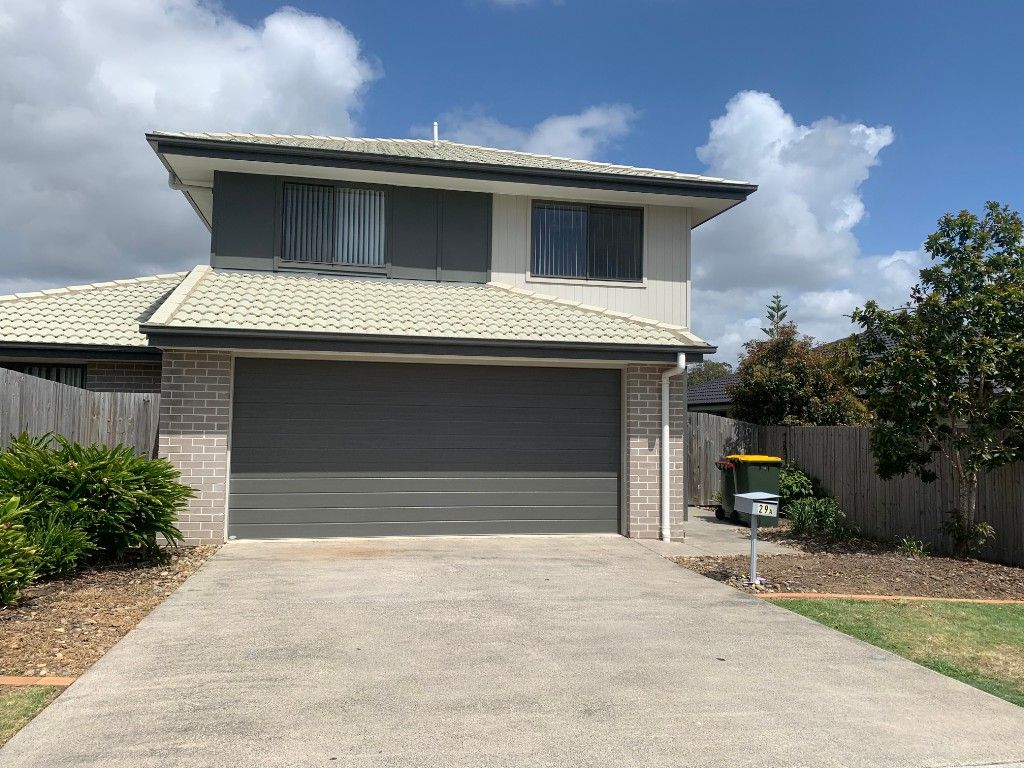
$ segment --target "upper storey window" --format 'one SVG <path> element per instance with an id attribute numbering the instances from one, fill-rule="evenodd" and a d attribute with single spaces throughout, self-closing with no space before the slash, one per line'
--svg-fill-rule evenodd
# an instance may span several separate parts
<path id="1" fill-rule="evenodd" d="M 532 215 L 531 275 L 538 277 L 570 278 L 589 280 L 638 281 L 642 280 L 643 209 L 557 202 L 534 201 Z"/>
<path id="2" fill-rule="evenodd" d="M 287 261 L 368 267 L 385 267 L 385 196 L 383 191 L 359 188 L 297 183 L 284 184 L 281 259 Z"/>

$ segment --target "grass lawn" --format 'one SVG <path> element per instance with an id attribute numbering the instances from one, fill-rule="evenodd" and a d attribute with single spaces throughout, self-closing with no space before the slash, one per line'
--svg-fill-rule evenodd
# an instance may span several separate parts
<path id="1" fill-rule="evenodd" d="M 852 600 L 827 599 L 823 600 L 777 600 L 773 602 L 842 632 L 893 652 L 929 668 L 1024 707 L 1024 604 L 999 605 L 947 602 L 875 602 Z"/>
<path id="2" fill-rule="evenodd" d="M 16 732 L 33 718 L 53 700 L 61 690 L 60 688 L 44 686 L 27 686 L 23 687 L 0 687 L 0 745 L 6 743 Z"/>

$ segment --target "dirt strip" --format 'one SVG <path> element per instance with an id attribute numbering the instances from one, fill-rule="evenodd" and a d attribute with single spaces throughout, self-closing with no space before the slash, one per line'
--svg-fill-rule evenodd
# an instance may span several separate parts
<path id="1" fill-rule="evenodd" d="M 0 675 L 40 678 L 79 676 L 171 593 L 215 551 L 215 546 L 173 549 L 165 562 L 110 565 L 88 569 L 65 579 L 37 583 L 26 588 L 19 603 L 0 610 Z"/>

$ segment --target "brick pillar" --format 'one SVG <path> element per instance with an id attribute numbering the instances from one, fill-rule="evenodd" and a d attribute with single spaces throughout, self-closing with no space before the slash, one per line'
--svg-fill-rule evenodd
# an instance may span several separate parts
<path id="1" fill-rule="evenodd" d="M 625 470 L 628 523 L 627 535 L 634 538 L 658 538 L 660 531 L 661 384 L 661 373 L 671 366 L 637 365 L 626 368 L 626 397 L 627 465 Z M 672 499 L 672 536 L 681 538 L 683 529 L 682 478 L 684 455 L 682 441 L 684 409 L 682 377 L 676 377 L 671 380 L 670 395 L 670 467 Z"/>
<path id="2" fill-rule="evenodd" d="M 160 414 L 159 454 L 177 467 L 181 473 L 181 480 L 196 489 L 196 493 L 181 516 L 178 525 L 188 544 L 221 543 L 225 537 L 225 526 L 232 361 L 229 352 L 169 349 L 163 353 Z"/>

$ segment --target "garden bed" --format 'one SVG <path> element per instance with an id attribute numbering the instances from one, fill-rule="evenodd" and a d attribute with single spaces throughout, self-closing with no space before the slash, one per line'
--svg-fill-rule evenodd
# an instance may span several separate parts
<path id="1" fill-rule="evenodd" d="M 33 676 L 77 676 L 87 669 L 194 572 L 217 550 L 215 546 L 173 549 L 166 563 L 142 563 L 103 566 L 83 570 L 67 578 L 37 583 L 25 588 L 18 603 L 0 610 L 0 675 Z"/>
<path id="2" fill-rule="evenodd" d="M 743 584 L 749 572 L 749 556 L 712 557 L 678 557 L 674 562 L 709 577 L 747 591 L 914 596 L 981 599 L 1024 599 L 1024 569 L 981 561 L 932 556 L 910 558 L 891 551 L 869 551 L 865 552 L 819 552 L 809 556 L 805 554 L 763 556 L 758 558 L 758 575 L 766 580 L 757 590 Z"/>

